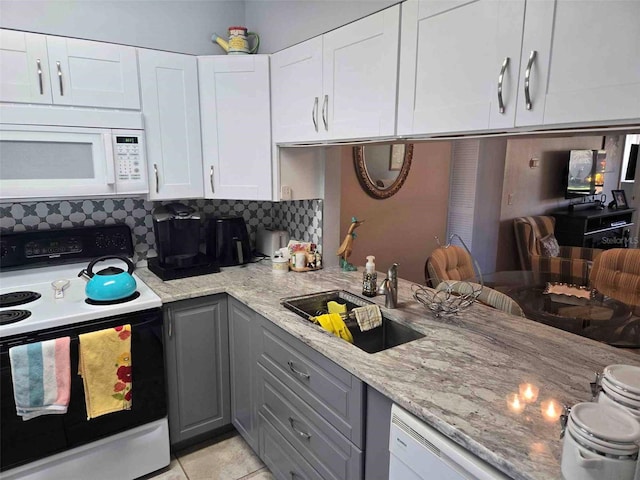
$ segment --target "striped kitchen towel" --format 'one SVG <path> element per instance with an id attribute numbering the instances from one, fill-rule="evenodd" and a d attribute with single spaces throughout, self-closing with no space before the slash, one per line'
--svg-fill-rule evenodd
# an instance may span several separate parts
<path id="1" fill-rule="evenodd" d="M 57 339 L 17 346 L 9 349 L 14 396 L 17 414 L 26 420 L 47 414 L 63 414 L 67 412 L 70 394 L 70 355 L 69 351 L 70 337 L 63 337 Z"/>
<path id="2" fill-rule="evenodd" d="M 355 308 L 352 311 L 362 332 L 376 328 L 382 325 L 382 315 L 379 306 L 374 304 Z"/>

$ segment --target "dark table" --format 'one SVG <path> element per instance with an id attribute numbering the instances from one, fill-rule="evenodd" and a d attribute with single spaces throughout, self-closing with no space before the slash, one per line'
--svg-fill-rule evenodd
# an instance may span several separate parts
<path id="1" fill-rule="evenodd" d="M 579 285 L 580 280 L 560 276 L 555 274 L 525 271 L 506 271 L 482 276 L 485 285 L 507 294 L 519 304 L 527 318 L 545 324 L 618 347 L 627 348 L 640 348 L 640 310 L 639 306 L 628 305 L 594 292 L 589 300 L 559 295 L 550 295 L 544 292 L 549 282 Z"/>

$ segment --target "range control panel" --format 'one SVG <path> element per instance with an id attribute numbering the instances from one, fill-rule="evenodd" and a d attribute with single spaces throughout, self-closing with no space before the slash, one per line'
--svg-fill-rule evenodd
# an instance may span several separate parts
<path id="1" fill-rule="evenodd" d="M 54 255 L 64 255 L 74 253 L 78 253 L 82 251 L 82 243 L 80 239 L 72 237 L 56 240 L 35 240 L 27 242 L 24 246 L 24 254 L 26 258 L 43 257 L 48 257 Z"/>
<path id="2" fill-rule="evenodd" d="M 53 230 L 37 230 L 4 234 L 0 242 L 0 269 L 14 269 L 37 266 L 44 266 L 56 263 L 90 260 L 105 255 L 122 255 L 128 257 L 133 257 L 133 242 L 130 228 L 124 224 L 109 225 Z"/>

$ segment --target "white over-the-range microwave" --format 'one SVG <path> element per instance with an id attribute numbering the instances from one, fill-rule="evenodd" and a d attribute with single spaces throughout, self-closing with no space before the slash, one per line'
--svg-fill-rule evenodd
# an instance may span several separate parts
<path id="1" fill-rule="evenodd" d="M 46 198 L 50 199 L 100 197 L 148 194 L 148 182 L 143 129 L 100 128 L 93 126 L 101 122 L 86 122 L 92 126 L 41 125 L 6 123 L 0 124 L 0 201 Z"/>

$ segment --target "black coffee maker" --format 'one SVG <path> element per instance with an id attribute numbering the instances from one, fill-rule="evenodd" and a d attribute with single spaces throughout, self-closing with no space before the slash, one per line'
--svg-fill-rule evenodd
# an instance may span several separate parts
<path id="1" fill-rule="evenodd" d="M 190 207 L 180 203 L 171 203 L 166 205 L 155 208 L 152 213 L 153 224 L 156 241 L 156 249 L 158 256 L 148 259 L 148 268 L 162 279 L 167 280 L 211 273 L 219 272 L 219 266 L 214 259 L 200 252 L 200 231 L 201 225 L 200 214 Z"/>

